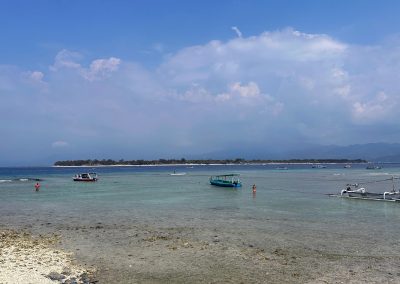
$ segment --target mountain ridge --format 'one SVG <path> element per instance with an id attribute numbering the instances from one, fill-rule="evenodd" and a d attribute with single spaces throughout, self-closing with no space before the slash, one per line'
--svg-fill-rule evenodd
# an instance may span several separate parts
<path id="1" fill-rule="evenodd" d="M 354 144 L 345 146 L 337 145 L 312 145 L 310 144 L 301 146 L 297 149 L 286 150 L 282 149 L 270 149 L 266 147 L 259 146 L 255 148 L 253 147 L 250 149 L 246 147 L 226 149 L 202 155 L 187 155 L 188 157 L 195 158 L 234 158 L 257 159 L 279 159 L 283 160 L 294 159 L 361 159 L 373 162 L 400 162 L 400 143 L 389 143 L 380 142 L 376 143 Z"/>

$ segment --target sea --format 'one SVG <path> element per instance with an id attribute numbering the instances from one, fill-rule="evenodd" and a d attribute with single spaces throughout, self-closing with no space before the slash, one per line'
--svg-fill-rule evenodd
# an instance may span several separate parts
<path id="1" fill-rule="evenodd" d="M 400 255 L 400 202 L 389 202 L 347 199 L 329 196 L 338 193 L 350 183 L 357 183 L 369 191 L 382 192 L 400 188 L 400 164 L 382 164 L 382 169 L 366 170 L 366 164 L 353 164 L 351 168 L 344 168 L 344 164 L 327 164 L 325 168 L 312 168 L 310 164 L 267 165 L 195 165 L 104 167 L 34 167 L 0 168 L 0 226 L 29 229 L 35 232 L 46 230 L 44 224 L 51 224 L 51 230 L 63 229 L 67 226 L 77 226 L 95 224 L 112 224 L 117 227 L 132 223 L 149 224 L 157 228 L 186 227 L 209 230 L 220 230 L 222 234 L 236 236 L 241 241 L 261 246 L 266 243 L 279 247 L 299 248 L 345 255 L 382 257 Z M 235 189 L 217 187 L 209 184 L 210 175 L 239 173 L 243 186 Z M 71 179 L 76 173 L 96 172 L 100 179 L 96 182 L 75 182 Z M 36 179 L 40 179 L 40 192 L 35 192 Z M 252 187 L 255 183 L 257 191 L 253 194 Z M 170 175 L 175 172 L 185 175 Z M 277 167 L 288 167 L 282 170 Z"/>

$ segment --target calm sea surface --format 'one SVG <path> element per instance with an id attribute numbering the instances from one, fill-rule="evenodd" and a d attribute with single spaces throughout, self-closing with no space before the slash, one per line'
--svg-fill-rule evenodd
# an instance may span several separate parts
<path id="1" fill-rule="evenodd" d="M 350 169 L 346 169 L 341 165 L 329 165 L 324 169 L 312 169 L 310 165 L 288 165 L 288 170 L 277 170 L 275 165 L 257 166 L 199 166 L 123 167 L 77 168 L 0 168 L 0 220 L 2 225 L 21 226 L 30 224 L 34 229 L 37 223 L 46 222 L 60 224 L 89 224 L 98 222 L 114 224 L 125 224 L 133 221 L 164 226 L 188 226 L 200 228 L 221 228 L 229 232 L 246 232 L 246 238 L 255 242 L 261 242 L 265 236 L 276 243 L 280 242 L 312 249 L 331 250 L 335 252 L 374 255 L 395 255 L 400 253 L 399 239 L 400 233 L 400 203 L 353 200 L 330 197 L 326 194 L 340 192 L 346 183 L 365 182 L 363 186 L 372 191 L 380 192 L 392 189 L 392 181 L 374 182 L 400 176 L 400 164 L 383 165 L 382 170 L 365 170 L 366 165 L 355 165 Z M 239 189 L 229 189 L 210 186 L 208 180 L 211 174 L 239 173 L 244 186 Z M 72 175 L 86 171 L 96 171 L 99 175 L 99 181 L 95 183 L 81 183 L 72 181 Z M 42 178 L 40 192 L 34 192 L 34 182 L 27 178 Z M 170 176 L 174 170 L 187 173 L 182 176 Z M 254 183 L 257 187 L 257 193 L 253 196 L 251 188 Z M 399 183 L 396 179 L 395 187 L 399 189 Z"/>

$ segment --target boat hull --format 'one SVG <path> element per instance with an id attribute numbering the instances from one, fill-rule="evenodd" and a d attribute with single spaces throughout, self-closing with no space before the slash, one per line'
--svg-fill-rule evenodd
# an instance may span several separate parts
<path id="1" fill-rule="evenodd" d="M 385 195 L 382 193 L 363 192 L 347 192 L 348 196 L 353 198 L 372 199 L 392 200 L 400 200 L 400 193 L 391 194 L 387 194 Z"/>
<path id="2" fill-rule="evenodd" d="M 88 179 L 80 178 L 74 178 L 73 181 L 88 182 L 96 182 L 97 180 L 97 178 Z"/>
<path id="3" fill-rule="evenodd" d="M 225 187 L 229 187 L 233 188 L 240 187 L 242 186 L 240 182 L 236 183 L 234 183 L 227 181 L 214 180 L 210 180 L 210 184 L 216 186 Z"/>

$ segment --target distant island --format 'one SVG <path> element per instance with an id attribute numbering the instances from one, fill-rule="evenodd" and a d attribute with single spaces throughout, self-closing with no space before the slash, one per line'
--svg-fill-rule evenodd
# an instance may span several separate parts
<path id="1" fill-rule="evenodd" d="M 276 163 L 285 164 L 292 164 L 335 163 L 341 163 L 345 164 L 350 163 L 367 163 L 367 161 L 362 159 L 299 159 L 277 160 L 272 160 L 258 159 L 248 160 L 240 158 L 234 159 L 201 159 L 187 160 L 183 158 L 181 159 L 169 159 L 147 160 L 119 160 L 105 159 L 99 160 L 95 159 L 81 160 L 72 160 L 58 161 L 54 163 L 54 166 L 115 166 L 152 165 L 170 165 L 183 164 L 181 165 L 190 164 L 224 164 L 222 165 L 231 164 L 272 164 Z"/>

